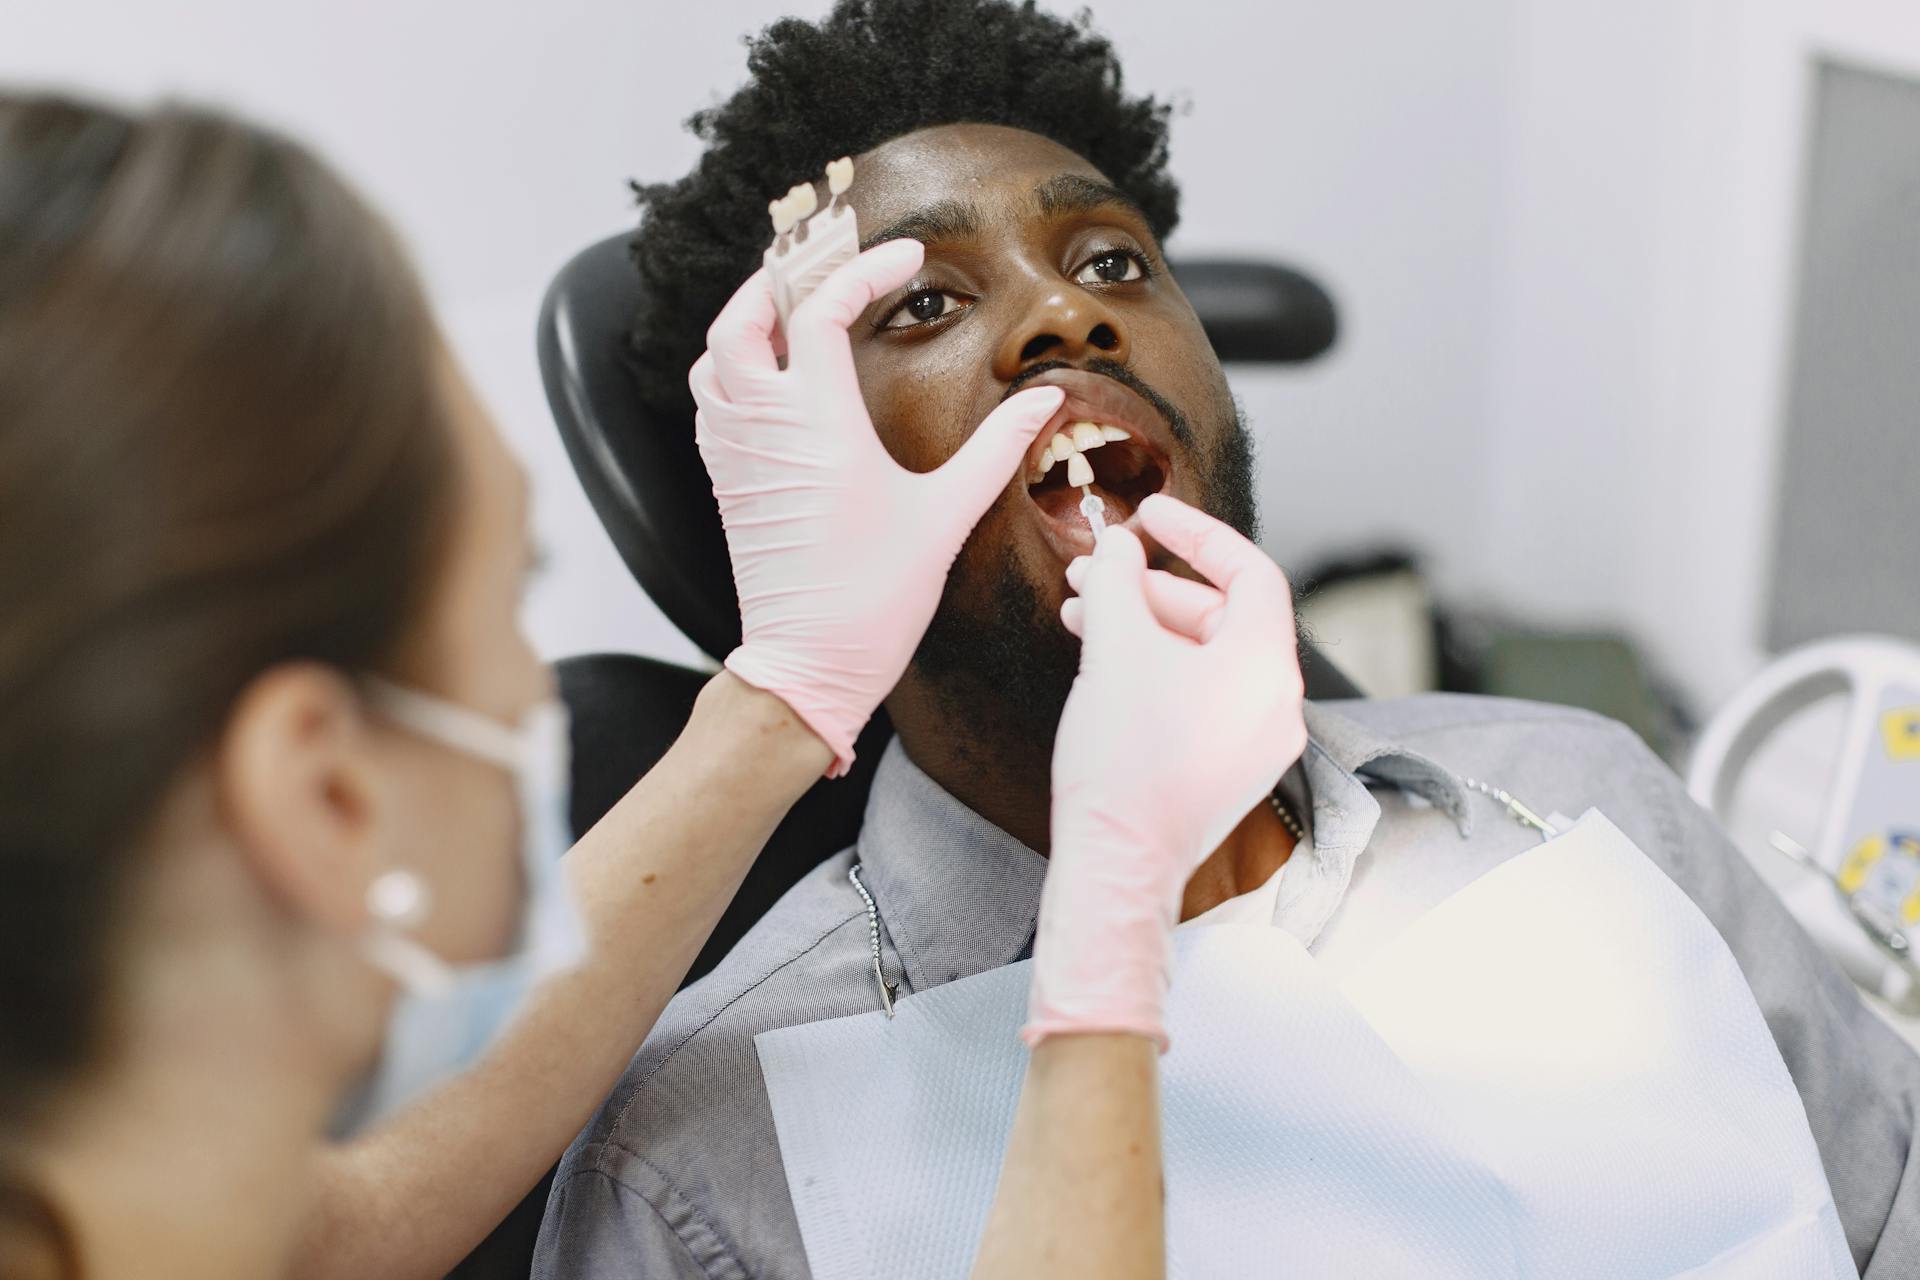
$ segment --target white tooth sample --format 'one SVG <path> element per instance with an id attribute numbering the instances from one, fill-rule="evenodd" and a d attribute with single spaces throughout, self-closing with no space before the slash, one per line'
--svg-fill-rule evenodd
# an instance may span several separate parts
<path id="1" fill-rule="evenodd" d="M 818 206 L 817 193 L 810 183 L 801 183 L 791 188 L 786 198 L 794 212 L 796 220 L 803 220 L 815 212 Z"/>
<path id="2" fill-rule="evenodd" d="M 1083 453 L 1093 448 L 1101 447 L 1105 442 L 1099 427 L 1092 422 L 1077 422 L 1070 427 L 1071 439 L 1076 450 Z"/>
<path id="3" fill-rule="evenodd" d="M 1100 425 L 1100 430 L 1103 441 L 1108 442 L 1124 441 L 1131 438 L 1130 434 L 1122 428 L 1110 425 Z"/>
<path id="4" fill-rule="evenodd" d="M 1090 464 L 1083 454 L 1076 453 L 1067 459 L 1067 479 L 1070 486 L 1079 487 L 1090 486 L 1094 481 L 1094 474 Z"/>
<path id="5" fill-rule="evenodd" d="M 850 157 L 843 157 L 824 166 L 831 196 L 837 196 L 845 192 L 850 186 L 853 176 L 854 165 Z"/>
<path id="6" fill-rule="evenodd" d="M 1050 446 L 1051 457 L 1056 461 L 1065 460 L 1075 455 L 1077 451 L 1071 438 L 1066 433 L 1057 433 L 1053 436 Z"/>
<path id="7" fill-rule="evenodd" d="M 787 196 L 771 201 L 769 209 L 776 235 L 783 235 L 791 230 L 796 220 L 796 214 Z"/>

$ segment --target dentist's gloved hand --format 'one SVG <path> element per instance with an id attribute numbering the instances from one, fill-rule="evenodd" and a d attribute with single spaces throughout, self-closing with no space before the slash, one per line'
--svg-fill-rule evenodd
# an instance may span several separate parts
<path id="1" fill-rule="evenodd" d="M 953 458 L 931 473 L 912 473 L 893 461 L 876 435 L 858 386 L 847 329 L 875 298 L 907 281 L 923 261 L 924 246 L 905 238 L 879 244 L 835 271 L 792 315 L 784 337 L 787 368 L 778 365 L 775 343 L 776 311 L 764 269 L 742 285 L 708 330 L 708 349 L 689 374 L 697 406 L 696 439 L 719 502 L 741 607 L 743 640 L 724 663 L 739 678 L 784 700 L 836 754 L 830 777 L 847 772 L 858 732 L 903 673 L 934 612 L 953 562 L 972 527 L 1020 469 L 1027 447 L 1065 397 L 1057 387 L 1026 390 L 996 407 Z"/>
<path id="2" fill-rule="evenodd" d="M 1026 1040 L 1030 1045 L 1060 1032 L 1118 1032 L 1145 1035 L 1166 1046 L 1163 1010 L 1180 902 L 1191 874 L 1296 761 L 1307 744 L 1291 591 L 1278 565 L 1232 528 L 1166 495 L 1154 495 L 1137 510 L 1143 529 L 1214 584 L 1210 587 L 1148 570 L 1141 542 L 1124 527 L 1107 531 L 1089 562 L 1074 564 L 1080 600 L 1069 600 L 1062 616 L 1082 637 L 1080 669 L 1060 722 L 1052 768 L 1051 855 L 1041 901 Z"/>

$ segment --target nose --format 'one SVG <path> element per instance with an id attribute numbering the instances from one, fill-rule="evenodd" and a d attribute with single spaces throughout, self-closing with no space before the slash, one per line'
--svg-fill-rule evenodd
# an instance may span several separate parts
<path id="1" fill-rule="evenodd" d="M 1017 322 L 1004 335 L 994 359 L 994 374 L 1001 382 L 1009 382 L 1033 364 L 1047 359 L 1077 363 L 1094 355 L 1124 363 L 1130 354 L 1127 330 L 1119 315 L 1093 292 L 1056 278 L 1035 287 Z"/>

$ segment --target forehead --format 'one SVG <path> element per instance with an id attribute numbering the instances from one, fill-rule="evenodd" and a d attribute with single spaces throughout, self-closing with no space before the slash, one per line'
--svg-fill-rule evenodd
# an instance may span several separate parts
<path id="1" fill-rule="evenodd" d="M 1035 186 L 1066 173 L 1105 183 L 1107 177 L 1077 153 L 1041 135 L 1005 126 L 981 124 L 951 124 L 927 128 L 894 138 L 857 157 L 854 183 L 848 192 L 865 234 L 942 200 L 974 204 L 988 215 L 1007 216 L 1015 204 L 1027 209 Z"/>

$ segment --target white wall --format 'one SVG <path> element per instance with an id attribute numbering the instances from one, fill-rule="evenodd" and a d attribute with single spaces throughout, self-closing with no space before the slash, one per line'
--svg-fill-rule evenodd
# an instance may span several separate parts
<path id="1" fill-rule="evenodd" d="M 634 588 L 580 496 L 548 421 L 529 339 L 545 281 L 573 248 L 632 221 L 625 179 L 679 174 L 697 153 L 679 121 L 744 74 L 740 35 L 785 12 L 821 13 L 825 0 L 759 0 L 700 6 L 557 0 L 536 6 L 496 0 L 459 4 L 222 0 L 156 5 L 126 0 L 68 0 L 58 5 L 5 1 L 0 73 L 140 98 L 169 89 L 233 105 L 309 137 L 368 190 L 408 235 L 460 352 L 536 476 L 553 569 L 532 600 L 529 623 L 549 653 L 616 647 L 686 657 L 692 652 Z M 1483 402 L 1495 208 L 1509 2 L 1488 0 L 1443 7 L 1389 3 L 1190 6 L 1128 0 L 1098 5 L 1098 22 L 1116 37 L 1135 87 L 1190 95 L 1193 110 L 1176 124 L 1176 164 L 1189 192 L 1177 250 L 1252 252 L 1295 260 L 1322 272 L 1343 306 L 1346 327 L 1337 356 L 1308 371 L 1235 378 L 1266 446 L 1263 485 L 1272 547 L 1287 560 L 1389 533 L 1434 545 L 1443 569 L 1470 560 Z M 1351 477 L 1340 487 L 1294 485 L 1300 473 Z"/>
<path id="2" fill-rule="evenodd" d="M 1184 219 L 1172 248 L 1193 255 L 1240 252 L 1294 262 L 1321 277 L 1341 308 L 1341 339 L 1327 359 L 1300 369 L 1236 368 L 1229 373 L 1262 446 L 1262 494 L 1267 546 L 1288 567 L 1301 568 L 1322 554 L 1393 538 L 1426 548 L 1442 581 L 1455 582 L 1477 557 L 1490 336 L 1486 322 L 1493 295 L 1513 6 L 1508 0 L 1468 0 L 1442 5 L 1373 0 L 1342 4 L 1202 5 L 1197 13 L 1234 12 L 1233 22 L 1196 21 L 1196 7 L 1147 1 L 1095 6 L 1099 22 L 1113 34 L 1133 84 L 1190 93 L 1192 110 L 1176 122 L 1172 157 L 1186 194 Z"/>
<path id="3" fill-rule="evenodd" d="M 1920 8 L 1894 0 L 1617 0 L 1610 5 L 1528 4 L 1519 9 L 1503 208 L 1501 272 L 1494 305 L 1481 587 L 1559 619 L 1623 621 L 1706 707 L 1720 702 L 1761 662 L 1777 461 L 1786 382 L 1807 107 L 1814 58 L 1830 55 L 1920 75 Z"/>
<path id="4" fill-rule="evenodd" d="M 743 70 L 737 35 L 784 13 L 825 11 L 824 0 L 738 0 L 706 7 L 600 0 L 426 2 L 416 0 L 81 0 L 0 0 L 0 78 L 86 89 L 136 101 L 172 92 L 237 108 L 307 138 L 361 185 L 396 222 L 412 247 L 456 348 L 533 475 L 550 569 L 529 600 L 528 625 L 543 651 L 557 655 L 593 649 L 625 649 L 693 661 L 696 654 L 630 580 L 582 496 L 551 425 L 534 358 L 533 325 L 546 282 L 572 251 L 634 221 L 627 179 L 677 174 L 697 152 L 679 122 Z"/>
<path id="5" fill-rule="evenodd" d="M 1270 548 L 1288 565 L 1388 536 L 1424 546 L 1444 588 L 1567 620 L 1625 622 L 1702 697 L 1717 698 L 1757 659 L 1807 57 L 1823 47 L 1920 70 L 1920 10 L 1902 0 L 1458 0 L 1451 4 L 1104 0 L 1095 19 L 1120 45 L 1132 86 L 1191 97 L 1175 131 L 1175 163 L 1188 195 L 1176 253 L 1248 252 L 1290 260 L 1320 273 L 1342 306 L 1343 338 L 1333 357 L 1305 370 L 1233 373 L 1264 447 L 1262 484 Z M 545 281 L 575 247 L 632 221 L 626 178 L 675 176 L 696 154 L 678 122 L 742 76 L 741 34 L 784 12 L 821 13 L 827 0 L 736 0 L 723 6 L 599 0 L 422 2 L 356 0 L 0 1 L 0 75 L 142 98 L 169 89 L 232 105 L 308 136 L 389 210 L 415 249 L 454 341 L 535 476 L 554 569 L 530 601 L 530 626 L 548 653 L 624 648 L 688 659 L 693 652 L 633 587 L 579 493 L 552 431 L 534 362 L 531 329 Z"/>

